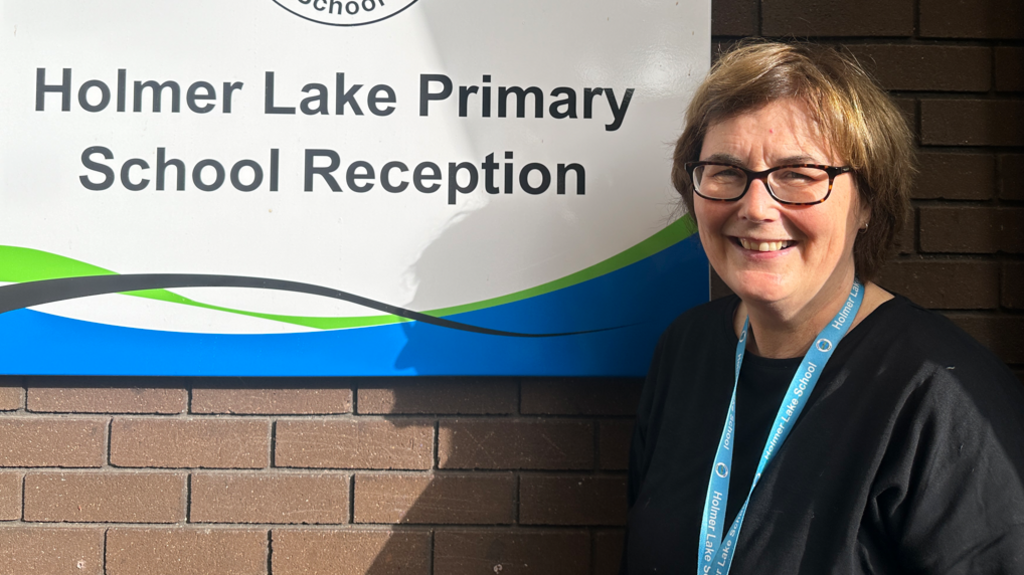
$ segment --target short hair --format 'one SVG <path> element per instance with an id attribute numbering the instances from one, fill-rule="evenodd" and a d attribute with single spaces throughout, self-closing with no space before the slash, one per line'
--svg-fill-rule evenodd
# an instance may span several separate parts
<path id="1" fill-rule="evenodd" d="M 744 42 L 720 57 L 696 92 L 686 114 L 686 126 L 675 147 L 672 174 L 673 184 L 682 197 L 689 211 L 693 213 L 693 185 L 683 164 L 698 161 L 705 134 L 711 125 L 760 108 L 774 101 L 792 98 L 805 104 L 832 154 L 854 170 L 855 185 L 861 200 L 871 208 L 871 220 L 868 229 L 858 235 L 853 249 L 857 275 L 864 281 L 873 279 L 894 248 L 909 209 L 909 192 L 915 172 L 913 136 L 902 114 L 887 95 L 853 58 L 833 48 L 804 43 L 790 44 L 755 40 Z"/>

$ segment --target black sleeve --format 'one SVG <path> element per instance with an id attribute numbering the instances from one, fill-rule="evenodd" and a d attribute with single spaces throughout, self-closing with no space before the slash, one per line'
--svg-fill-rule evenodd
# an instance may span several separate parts
<path id="1" fill-rule="evenodd" d="M 632 437 L 630 448 L 627 497 L 628 509 L 632 509 L 636 501 L 643 478 L 641 471 L 642 456 L 644 449 L 644 438 L 645 432 L 644 427 L 638 414 Z M 627 525 L 620 564 L 620 575 L 628 575 L 628 568 L 629 530 Z"/>
<path id="2" fill-rule="evenodd" d="M 1020 415 L 1024 410 L 1024 389 L 1015 381 L 1008 381 L 1004 374 L 939 365 L 924 367 L 933 371 L 911 395 L 897 419 L 892 439 L 885 455 L 868 511 L 888 530 L 899 563 L 910 572 L 947 575 L 1024 574 L 1024 424 Z M 979 383 L 977 378 L 993 378 Z"/>
<path id="3" fill-rule="evenodd" d="M 628 505 L 630 509 L 635 504 L 646 472 L 646 460 L 645 456 L 648 432 L 651 421 L 652 410 L 654 401 L 654 389 L 656 385 L 658 366 L 661 360 L 665 337 L 663 336 L 656 349 L 652 363 L 647 375 L 639 403 L 630 447 L 628 479 Z"/>
<path id="4" fill-rule="evenodd" d="M 669 336 L 667 331 L 659 340 L 651 364 L 646 377 L 638 408 L 631 440 L 628 469 L 628 490 L 627 494 L 628 508 L 632 509 L 636 502 L 647 470 L 646 456 L 648 435 L 654 408 L 659 369 L 664 360 L 665 354 L 665 349 L 668 345 Z M 628 575 L 628 547 L 629 530 L 627 526 L 620 567 L 620 575 Z"/>

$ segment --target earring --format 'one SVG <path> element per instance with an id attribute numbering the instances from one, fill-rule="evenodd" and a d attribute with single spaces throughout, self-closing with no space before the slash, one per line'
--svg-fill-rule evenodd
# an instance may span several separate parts
<path id="1" fill-rule="evenodd" d="M 862 227 L 861 227 L 859 231 L 862 233 L 865 232 L 868 228 L 868 224 L 866 221 Z"/>

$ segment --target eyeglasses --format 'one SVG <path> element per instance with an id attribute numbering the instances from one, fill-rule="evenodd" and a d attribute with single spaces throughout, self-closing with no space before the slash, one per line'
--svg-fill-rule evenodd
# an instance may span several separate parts
<path id="1" fill-rule="evenodd" d="M 765 184 L 768 192 L 778 202 L 789 205 L 811 205 L 824 202 L 829 196 L 836 176 L 853 171 L 851 167 L 838 167 L 810 164 L 784 165 L 757 172 L 726 163 L 705 161 L 685 163 L 684 167 L 691 177 L 695 193 L 705 199 L 716 201 L 736 201 L 743 197 L 754 180 L 762 180 Z"/>

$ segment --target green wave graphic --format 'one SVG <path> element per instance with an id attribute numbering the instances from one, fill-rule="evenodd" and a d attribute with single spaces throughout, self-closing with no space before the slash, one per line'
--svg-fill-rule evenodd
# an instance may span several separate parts
<path id="1" fill-rule="evenodd" d="M 657 233 L 634 246 L 599 263 L 559 279 L 511 294 L 467 304 L 422 312 L 437 317 L 441 317 L 478 310 L 523 300 L 566 288 L 615 271 L 655 254 L 691 236 L 697 229 L 694 221 L 688 213 Z M 116 275 L 116 272 L 64 256 L 30 248 L 0 245 L 0 282 L 18 283 L 63 278 L 102 275 Z M 206 304 L 163 289 L 126 292 L 126 295 L 281 322 L 316 329 L 326 330 L 376 326 L 410 321 L 391 314 L 373 316 L 339 317 L 300 316 L 263 313 Z"/>

